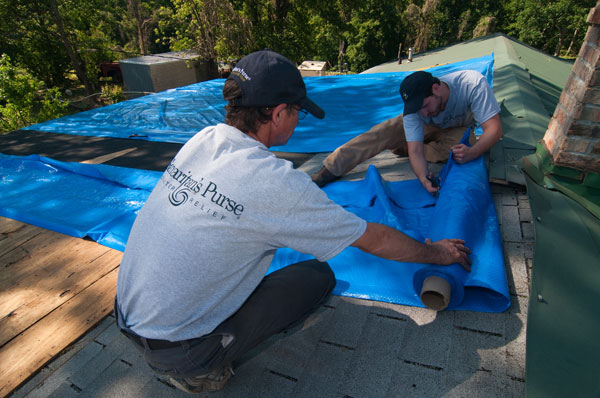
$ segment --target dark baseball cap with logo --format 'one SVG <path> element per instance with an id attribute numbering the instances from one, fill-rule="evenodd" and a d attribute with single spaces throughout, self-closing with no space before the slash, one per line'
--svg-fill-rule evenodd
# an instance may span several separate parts
<path id="1" fill-rule="evenodd" d="M 230 101 L 231 105 L 245 107 L 267 107 L 282 104 L 295 104 L 306 110 L 314 116 L 320 119 L 324 119 L 325 113 L 320 107 L 307 97 L 304 81 L 296 65 L 280 54 L 269 50 L 262 50 L 248 55 L 241 59 L 233 69 L 228 79 L 233 79 L 238 83 L 242 91 L 242 95 Z"/>
<path id="2" fill-rule="evenodd" d="M 403 115 L 406 115 L 418 112 L 421 108 L 426 97 L 431 91 L 431 86 L 437 81 L 431 73 L 423 71 L 417 71 L 406 77 L 402 82 L 400 86 L 400 93 L 404 102 L 404 108 Z"/>

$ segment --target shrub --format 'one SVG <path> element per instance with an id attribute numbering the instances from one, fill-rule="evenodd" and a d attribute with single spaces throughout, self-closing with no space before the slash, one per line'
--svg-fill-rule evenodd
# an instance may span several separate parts
<path id="1" fill-rule="evenodd" d="M 62 116 L 67 113 L 68 102 L 62 100 L 61 95 L 58 88 L 45 89 L 44 82 L 35 78 L 30 72 L 22 68 L 12 65 L 9 57 L 4 54 L 0 58 L 0 132 L 12 131 L 26 126 Z"/>

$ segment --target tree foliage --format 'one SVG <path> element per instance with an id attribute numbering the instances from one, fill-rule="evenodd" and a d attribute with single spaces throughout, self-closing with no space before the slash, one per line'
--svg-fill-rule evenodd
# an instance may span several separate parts
<path id="1" fill-rule="evenodd" d="M 580 47 L 572 45 L 576 42 L 581 43 L 587 30 L 586 18 L 589 11 L 596 4 L 596 0 L 511 0 L 507 7 L 516 16 L 507 27 L 507 32 L 532 46 L 557 56 L 562 54 L 563 50 L 567 50 L 565 55 L 575 55 Z"/>
<path id="2" fill-rule="evenodd" d="M 35 123 L 62 116 L 66 113 L 67 103 L 61 100 L 59 89 L 55 87 L 44 90 L 44 82 L 37 79 L 26 70 L 13 65 L 8 56 L 4 55 L 0 57 L 0 132 L 11 131 Z"/>
<path id="3" fill-rule="evenodd" d="M 557 56 L 576 56 L 587 29 L 586 17 L 596 0 L 331 0 L 326 2 L 316 0 L 0 0 L 0 54 L 6 54 L 13 63 L 39 81 L 45 81 L 49 87 L 65 88 L 82 84 L 91 92 L 98 91 L 100 86 L 98 81 L 99 63 L 147 54 L 188 49 L 196 50 L 205 60 L 237 59 L 255 50 L 267 48 L 280 52 L 297 63 L 307 59 L 326 61 L 330 68 L 341 70 L 346 63 L 352 71 L 357 72 L 397 57 L 400 47 L 405 56 L 409 47 L 419 52 L 483 36 L 495 32 L 504 32 L 534 47 Z"/>
<path id="4" fill-rule="evenodd" d="M 195 49 L 205 59 L 211 61 L 237 55 L 253 47 L 253 37 L 248 20 L 234 10 L 233 6 L 230 2 L 214 0 L 173 0 L 171 6 L 163 6 L 161 10 L 163 17 L 158 24 L 158 31 L 162 37 L 164 43 L 168 43 L 173 50 Z"/>
<path id="5" fill-rule="evenodd" d="M 170 50 L 195 49 L 204 58 L 211 60 L 238 58 L 254 50 L 269 48 L 282 53 L 297 62 L 307 59 L 324 60 L 333 68 L 344 62 L 356 73 L 380 62 L 396 58 L 400 43 L 405 54 L 410 46 L 417 52 L 501 31 L 554 55 L 575 55 L 587 29 L 585 19 L 588 12 L 595 4 L 594 0 L 335 0 L 328 2 L 313 0 L 91 0 L 83 2 L 76 0 L 0 0 L 1 36 L 0 49 L 38 78 L 53 86 L 66 85 L 69 71 L 75 71 L 80 81 L 88 78 L 95 89 L 99 62 Z"/>

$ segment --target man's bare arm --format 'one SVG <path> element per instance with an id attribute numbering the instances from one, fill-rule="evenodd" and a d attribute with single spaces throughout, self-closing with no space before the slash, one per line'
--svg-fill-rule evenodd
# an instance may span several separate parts
<path id="1" fill-rule="evenodd" d="M 427 160 L 426 160 L 424 152 L 424 143 L 421 141 L 411 141 L 407 142 L 409 158 L 410 163 L 413 171 L 421 183 L 430 193 L 434 193 L 438 191 L 440 187 L 434 187 L 431 182 L 427 177 L 429 173 Z"/>
<path id="2" fill-rule="evenodd" d="M 459 239 L 445 239 L 435 242 L 428 241 L 424 244 L 417 241 L 402 232 L 388 226 L 376 223 L 368 223 L 365 233 L 356 241 L 351 245 L 364 251 L 382 258 L 402 262 L 429 263 L 443 265 L 458 263 L 462 265 L 465 270 L 470 271 L 471 261 L 468 256 L 470 250 L 464 245 L 464 241 Z"/>

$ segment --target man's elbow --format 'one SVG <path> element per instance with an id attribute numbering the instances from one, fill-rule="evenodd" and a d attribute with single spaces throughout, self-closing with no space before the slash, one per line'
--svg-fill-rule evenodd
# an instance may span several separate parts
<path id="1" fill-rule="evenodd" d="M 498 114 L 496 114 L 490 121 L 489 129 L 492 134 L 491 135 L 495 138 L 496 142 L 501 139 L 503 135 L 502 126 L 500 118 Z"/>
<path id="2" fill-rule="evenodd" d="M 492 130 L 490 133 L 492 134 L 489 134 L 490 138 L 489 144 L 490 148 L 497 144 L 501 139 L 503 134 L 501 128 L 500 128 L 496 130 Z"/>
<path id="3" fill-rule="evenodd" d="M 502 138 L 503 134 L 502 126 L 499 120 L 498 126 L 496 130 L 496 142 Z"/>
<path id="4" fill-rule="evenodd" d="M 385 239 L 385 228 L 381 224 L 368 222 L 367 224 L 367 228 L 361 237 L 352 244 L 350 245 L 357 248 L 363 251 L 371 254 L 377 256 L 379 256 L 385 244 L 383 243 Z"/>
<path id="5" fill-rule="evenodd" d="M 417 165 L 425 160 L 424 146 L 423 142 L 408 142 L 408 155 L 411 166 L 414 172 L 415 169 L 415 165 Z"/>

